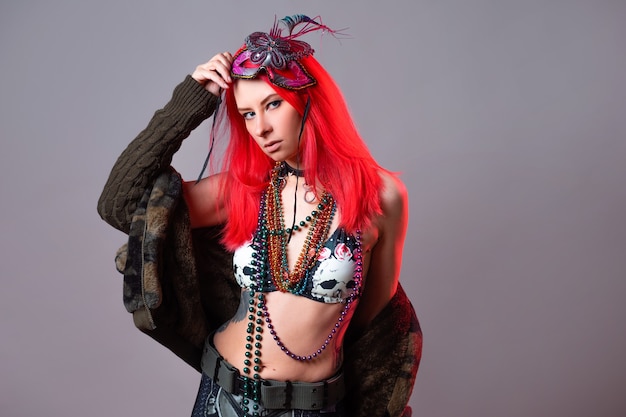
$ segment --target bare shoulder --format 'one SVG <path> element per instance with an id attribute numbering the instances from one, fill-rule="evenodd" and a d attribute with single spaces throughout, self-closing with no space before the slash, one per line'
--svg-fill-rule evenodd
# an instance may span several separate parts
<path id="1" fill-rule="evenodd" d="M 380 175 L 383 182 L 383 186 L 381 192 L 381 207 L 383 211 L 383 223 L 387 220 L 396 219 L 404 217 L 408 209 L 408 194 L 405 184 L 395 175 L 391 173 L 382 171 Z"/>
<path id="2" fill-rule="evenodd" d="M 194 181 L 188 181 L 183 184 L 183 194 L 189 209 L 192 227 L 196 227 L 211 226 L 222 223 L 225 219 L 223 191 L 223 182 L 225 178 L 225 174 L 219 173 L 205 178 L 198 182 Z"/>

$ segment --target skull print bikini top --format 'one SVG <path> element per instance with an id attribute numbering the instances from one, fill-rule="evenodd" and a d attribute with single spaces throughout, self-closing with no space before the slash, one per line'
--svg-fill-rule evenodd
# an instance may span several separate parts
<path id="1" fill-rule="evenodd" d="M 329 303 L 345 303 L 350 296 L 356 284 L 354 277 L 356 262 L 356 258 L 353 254 L 357 247 L 357 241 L 355 237 L 348 233 L 342 228 L 337 228 L 325 243 L 321 250 L 317 260 L 305 275 L 297 294 L 318 302 Z M 250 288 L 256 276 L 257 268 L 254 264 L 254 256 L 255 250 L 250 241 L 235 250 L 233 257 L 234 275 L 239 285 L 243 288 Z M 271 279 L 263 279 L 263 285 L 259 290 L 263 292 L 273 292 L 278 290 Z"/>

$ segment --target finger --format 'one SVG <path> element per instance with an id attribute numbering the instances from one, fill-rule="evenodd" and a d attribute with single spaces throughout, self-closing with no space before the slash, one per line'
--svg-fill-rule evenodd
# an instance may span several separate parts
<path id="1" fill-rule="evenodd" d="M 218 55 L 211 61 L 208 67 L 213 70 L 217 71 L 222 77 L 226 82 L 233 82 L 230 76 L 230 72 L 232 65 L 232 55 L 227 52 Z"/>
<path id="2" fill-rule="evenodd" d="M 232 65 L 233 57 L 233 55 L 229 52 L 225 52 L 222 54 L 224 58 L 228 61 L 228 63 Z"/>
<path id="3" fill-rule="evenodd" d="M 230 63 L 232 59 L 232 55 L 228 52 L 224 52 L 214 56 L 210 61 L 219 61 L 226 65 Z"/>
<path id="4" fill-rule="evenodd" d="M 214 69 L 210 70 L 206 70 L 202 72 L 202 74 L 206 80 L 211 82 L 211 81 L 218 85 L 222 88 L 229 88 L 229 83 L 225 80 L 223 76 L 218 70 Z"/>
<path id="5" fill-rule="evenodd" d="M 232 83 L 232 79 L 230 73 L 233 58 L 231 52 L 225 52 L 214 55 L 208 62 L 197 66 L 192 75 L 194 79 L 202 84 L 205 84 L 209 82 L 213 82 L 217 84 L 222 88 L 229 88 L 229 83 Z"/>
<path id="6" fill-rule="evenodd" d="M 205 64 L 197 67 L 195 71 L 192 73 L 192 77 L 197 81 L 202 84 L 204 84 L 211 81 L 218 84 L 223 88 L 228 88 L 228 82 L 224 78 L 224 73 L 228 74 L 228 73 L 223 66 L 215 65 L 211 65 Z"/>

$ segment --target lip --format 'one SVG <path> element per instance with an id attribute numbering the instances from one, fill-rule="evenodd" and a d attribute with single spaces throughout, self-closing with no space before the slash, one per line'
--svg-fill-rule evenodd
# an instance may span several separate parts
<path id="1" fill-rule="evenodd" d="M 272 153 L 276 151 L 280 148 L 280 144 L 281 142 L 277 140 L 273 141 L 272 141 L 264 145 L 265 152 Z"/>

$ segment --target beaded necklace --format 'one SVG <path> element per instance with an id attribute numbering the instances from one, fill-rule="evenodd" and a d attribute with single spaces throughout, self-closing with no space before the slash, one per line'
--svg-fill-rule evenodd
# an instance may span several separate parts
<path id="1" fill-rule="evenodd" d="M 279 170 L 280 164 L 272 171 L 268 188 L 262 195 L 256 230 L 252 244 L 254 250 L 252 263 L 256 272 L 249 290 L 248 318 L 244 365 L 242 369 L 244 384 L 242 407 L 246 413 L 252 411 L 254 416 L 258 416 L 261 378 L 259 373 L 262 369 L 261 352 L 263 338 L 264 322 L 272 338 L 283 353 L 297 361 L 311 361 L 321 355 L 339 330 L 347 315 L 353 302 L 360 296 L 361 290 L 363 266 L 361 244 L 361 230 L 356 231 L 356 247 L 353 253 L 356 262 L 354 274 L 355 285 L 344 306 L 336 322 L 319 348 L 306 355 L 299 355 L 290 351 L 280 339 L 272 323 L 262 289 L 272 282 L 279 291 L 297 294 L 306 287 L 306 276 L 316 261 L 327 236 L 336 210 L 336 205 L 331 195 L 325 191 L 316 209 L 306 218 L 306 222 L 299 222 L 302 228 L 309 227 L 303 248 L 293 270 L 290 274 L 287 262 L 287 236 L 293 231 L 284 226 Z"/>
<path id="2" fill-rule="evenodd" d="M 328 192 L 324 192 L 318 205 L 306 218 L 309 222 L 307 235 L 301 252 L 293 269 L 290 273 L 287 258 L 287 250 L 288 238 L 292 230 L 284 227 L 284 211 L 282 203 L 279 172 L 276 168 L 272 173 L 267 193 L 264 217 L 264 222 L 269 234 L 268 239 L 270 275 L 275 286 L 282 292 L 293 292 L 303 280 L 306 273 L 317 260 L 321 248 L 330 229 L 336 208 L 333 198 Z M 303 220 L 300 225 L 304 227 L 308 224 Z M 301 230 L 294 225 L 293 231 Z"/>

